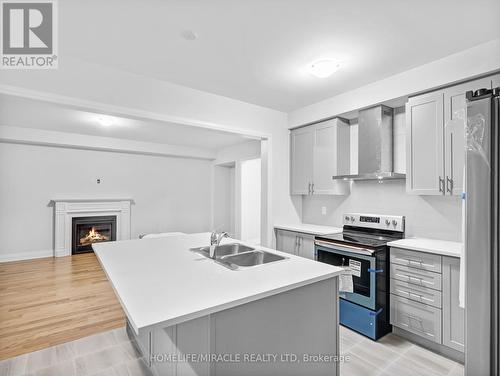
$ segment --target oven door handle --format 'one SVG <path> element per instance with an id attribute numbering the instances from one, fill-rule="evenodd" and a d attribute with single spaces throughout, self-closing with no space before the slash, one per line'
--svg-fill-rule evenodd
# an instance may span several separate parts
<path id="1" fill-rule="evenodd" d="M 326 250 L 331 249 L 333 253 L 336 250 L 366 255 L 372 255 L 374 251 L 370 250 L 370 249 L 351 246 L 344 244 L 329 242 L 324 241 L 320 240 L 315 240 L 315 244 L 319 246 L 321 246 L 327 248 Z"/>
<path id="2" fill-rule="evenodd" d="M 377 269 L 369 268 L 366 270 L 370 273 L 382 273 L 385 271 L 382 269 Z"/>
<path id="3" fill-rule="evenodd" d="M 369 312 L 369 315 L 372 316 L 378 316 L 383 310 L 383 308 L 380 308 L 380 309 L 374 312 Z"/>

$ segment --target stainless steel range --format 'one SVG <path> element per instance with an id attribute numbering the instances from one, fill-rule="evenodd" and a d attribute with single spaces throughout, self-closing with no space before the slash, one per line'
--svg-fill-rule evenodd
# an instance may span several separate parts
<path id="1" fill-rule="evenodd" d="M 316 257 L 318 261 L 338 266 L 350 267 L 353 277 L 353 292 L 340 292 L 340 323 L 370 338 L 376 340 L 391 331 L 390 318 L 389 296 L 390 292 L 389 279 L 389 249 L 387 243 L 404 237 L 405 218 L 401 216 L 394 216 L 353 213 L 344 214 L 343 223 L 343 232 L 338 234 L 316 236 Z"/>

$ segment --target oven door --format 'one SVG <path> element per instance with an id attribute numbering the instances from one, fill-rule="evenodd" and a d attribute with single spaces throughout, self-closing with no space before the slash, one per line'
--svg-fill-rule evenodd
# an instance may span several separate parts
<path id="1" fill-rule="evenodd" d="M 316 243 L 316 251 L 317 261 L 323 262 L 331 265 L 349 267 L 353 270 L 353 293 L 343 292 L 339 292 L 339 296 L 344 299 L 363 306 L 375 311 L 376 305 L 376 260 L 375 256 L 365 249 L 355 247 L 329 243 L 327 245 Z"/>

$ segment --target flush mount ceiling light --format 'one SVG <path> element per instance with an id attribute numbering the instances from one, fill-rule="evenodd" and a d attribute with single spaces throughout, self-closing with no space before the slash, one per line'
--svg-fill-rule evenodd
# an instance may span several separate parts
<path id="1" fill-rule="evenodd" d="M 198 39 L 198 34 L 195 32 L 191 30 L 185 30 L 181 33 L 181 37 L 186 40 L 188 41 L 192 41 Z"/>
<path id="2" fill-rule="evenodd" d="M 107 127 L 111 126 L 115 124 L 115 120 L 113 117 L 104 115 L 100 115 L 97 119 L 98 123 L 102 126 Z"/>
<path id="3" fill-rule="evenodd" d="M 330 76 L 342 67 L 341 61 L 337 61 L 329 59 L 322 59 L 313 62 L 309 64 L 308 69 L 309 73 L 316 77 L 321 78 L 326 78 Z"/>

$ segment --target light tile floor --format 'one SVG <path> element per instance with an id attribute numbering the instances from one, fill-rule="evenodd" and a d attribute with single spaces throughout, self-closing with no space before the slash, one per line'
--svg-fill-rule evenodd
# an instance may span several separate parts
<path id="1" fill-rule="evenodd" d="M 151 373 L 143 361 L 135 341 L 131 341 L 127 335 L 125 327 L 86 337 L 81 339 L 1 361 L 0 366 L 0 376 L 100 376 L 151 376 Z"/>
<path id="2" fill-rule="evenodd" d="M 425 349 L 393 334 L 390 334 L 375 342 L 348 329 L 340 326 L 340 343 L 341 353 L 346 356 L 346 361 L 341 364 L 341 376 L 464 376 L 464 367 L 460 364 Z"/>
<path id="3" fill-rule="evenodd" d="M 5 360 L 0 362 L 0 376 L 145 376 L 152 375 L 142 359 L 135 342 L 130 340 L 124 327 L 38 351 Z M 344 327 L 340 327 L 340 339 L 341 353 L 347 356 L 346 362 L 341 365 L 341 376 L 463 376 L 464 372 L 463 366 L 446 358 L 442 357 L 409 342 L 393 334 L 389 334 L 376 343 Z"/>

